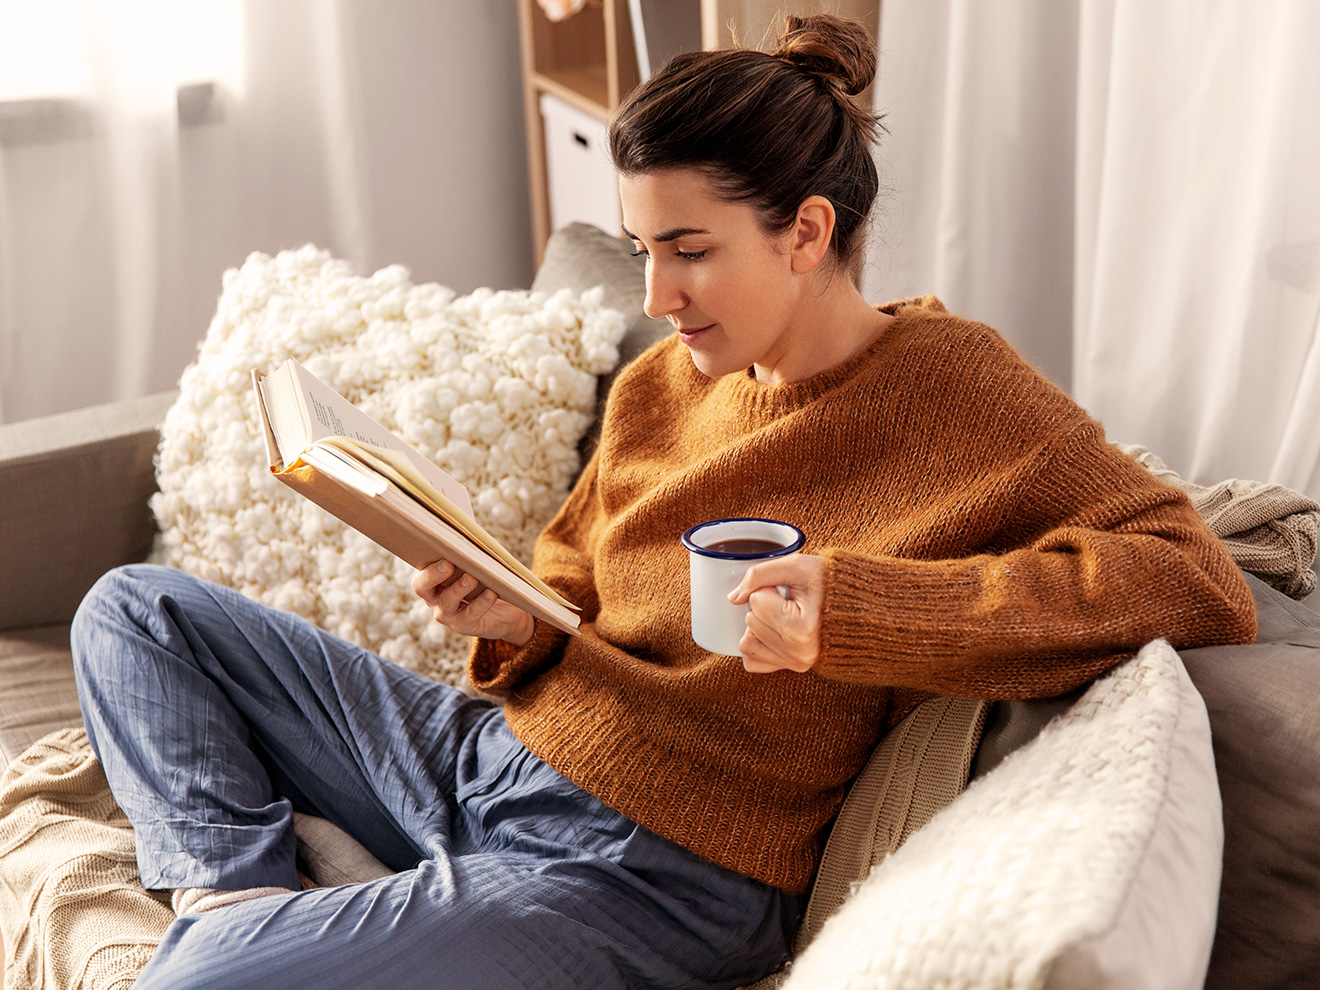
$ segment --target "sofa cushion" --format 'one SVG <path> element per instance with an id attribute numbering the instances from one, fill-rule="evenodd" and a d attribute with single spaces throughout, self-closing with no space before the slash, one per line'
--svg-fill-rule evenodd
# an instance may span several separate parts
<path id="1" fill-rule="evenodd" d="M 165 393 L 0 426 L 0 630 L 70 621 L 83 595 L 102 573 L 116 565 L 143 560 L 151 547 L 155 526 L 146 502 L 156 487 L 151 463 L 158 443 L 158 427 L 174 395 Z"/>
<path id="2" fill-rule="evenodd" d="M 1206 706 L 1210 723 L 1224 818 L 1223 876 L 1207 990 L 1279 990 L 1308 984 L 1320 963 L 1320 754 L 1320 615 L 1249 573 L 1246 577 L 1257 609 L 1258 633 L 1254 643 L 1183 650 L 1181 657 Z M 1069 707 L 1075 696 L 1062 698 L 995 703 L 974 762 L 973 777 L 987 773 Z"/>
<path id="3" fill-rule="evenodd" d="M 603 290 L 541 292 L 480 290 L 462 298 L 435 284 L 414 285 L 400 266 L 360 278 L 328 253 L 309 247 L 271 257 L 254 253 L 240 269 L 226 273 L 218 310 L 195 361 L 183 372 L 179 397 L 163 421 L 157 467 L 160 492 L 151 501 L 162 535 L 153 559 L 235 588 L 255 599 L 305 616 L 332 632 L 426 675 L 460 684 L 469 641 L 433 621 L 429 608 L 410 591 L 412 568 L 270 477 L 247 373 L 254 367 L 269 371 L 291 356 L 447 470 L 468 488 L 477 521 L 526 562 L 536 536 L 562 502 L 579 467 L 578 443 L 595 416 L 596 376 L 614 367 L 624 318 L 602 306 Z"/>
<path id="4" fill-rule="evenodd" d="M 1074 706 L 966 791 L 877 867 L 790 969 L 785 988 L 966 987 L 1125 988 L 1197 988 L 1203 983 L 1213 935 L 1222 835 L 1207 712 L 1176 653 L 1160 640 L 1094 683 Z"/>
<path id="5" fill-rule="evenodd" d="M 582 223 L 572 223 L 556 231 L 548 242 L 543 260 L 532 285 L 534 291 L 554 292 L 564 289 L 581 292 L 598 286 L 603 293 L 602 304 L 624 314 L 627 324 L 619 346 L 619 363 L 613 372 L 602 376 L 598 385 L 598 409 L 603 409 L 608 392 L 620 369 L 647 348 L 673 331 L 668 321 L 649 318 L 643 310 L 645 294 L 645 260 L 635 253 L 631 241 L 610 235 L 596 227 Z M 589 456 L 599 437 L 600 419 L 598 415 L 581 444 L 584 459 Z"/>
<path id="6" fill-rule="evenodd" d="M 534 278 L 532 290 L 551 294 L 566 288 L 578 294 L 599 285 L 603 293 L 602 305 L 623 313 L 627 321 L 624 334 L 619 343 L 619 364 L 620 368 L 652 344 L 673 332 L 667 320 L 649 318 L 643 310 L 645 291 L 645 259 L 635 254 L 630 240 L 612 236 L 596 227 L 582 223 L 572 223 L 555 232 L 548 242 L 543 260 Z"/>
<path id="7" fill-rule="evenodd" d="M 7 766 L 32 744 L 53 730 L 82 725 L 69 646 L 69 624 L 63 623 L 0 633 L 0 768 Z"/>
<path id="8" fill-rule="evenodd" d="M 1249 574 L 1258 615 L 1258 637 L 1252 645 L 1209 647 L 1185 651 L 1182 658 L 1208 709 L 1224 811 L 1225 849 L 1217 932 L 1207 990 L 1279 990 L 1315 984 L 1320 963 L 1320 765 L 1320 616 Z"/>

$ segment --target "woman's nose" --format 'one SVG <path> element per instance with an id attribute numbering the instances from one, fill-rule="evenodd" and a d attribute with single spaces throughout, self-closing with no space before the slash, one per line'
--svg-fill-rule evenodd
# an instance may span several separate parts
<path id="1" fill-rule="evenodd" d="M 657 265 L 652 262 L 647 265 L 646 282 L 646 292 L 643 309 L 646 314 L 654 319 L 664 318 L 681 309 L 686 303 L 686 299 L 671 279 L 657 272 Z"/>

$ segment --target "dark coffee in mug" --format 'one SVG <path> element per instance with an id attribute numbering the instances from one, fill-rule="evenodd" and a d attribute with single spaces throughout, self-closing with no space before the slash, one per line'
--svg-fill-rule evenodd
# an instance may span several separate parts
<path id="1" fill-rule="evenodd" d="M 770 540 L 750 538 L 736 538 L 717 541 L 709 544 L 705 544 L 705 548 L 711 551 L 722 553 L 745 555 L 762 555 L 782 548 L 785 544 Z"/>

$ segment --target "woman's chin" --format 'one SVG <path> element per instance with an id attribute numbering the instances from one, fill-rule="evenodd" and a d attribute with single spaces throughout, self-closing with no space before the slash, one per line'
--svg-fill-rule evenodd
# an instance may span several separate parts
<path id="1" fill-rule="evenodd" d="M 730 374 L 745 372 L 748 367 L 725 359 L 721 360 L 717 355 L 702 353 L 696 350 L 691 350 L 690 355 L 696 369 L 708 378 L 719 378 Z"/>

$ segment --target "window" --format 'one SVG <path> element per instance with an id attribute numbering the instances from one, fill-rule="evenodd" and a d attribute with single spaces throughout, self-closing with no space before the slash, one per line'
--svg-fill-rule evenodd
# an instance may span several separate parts
<path id="1" fill-rule="evenodd" d="M 0 0 L 0 144 L 59 139 L 87 133 L 89 103 L 111 104 L 120 112 L 147 116 L 174 107 L 183 126 L 214 120 L 220 89 L 239 96 L 242 76 L 242 0 Z"/>

